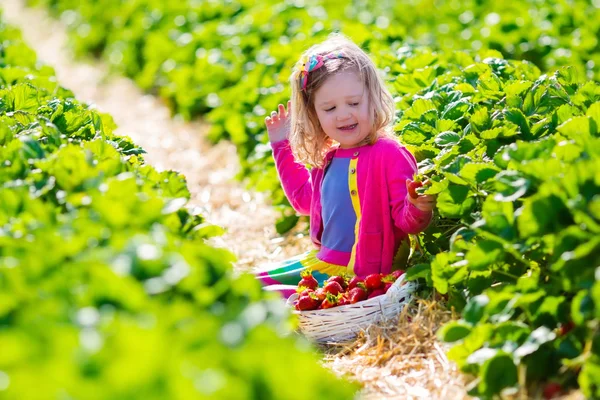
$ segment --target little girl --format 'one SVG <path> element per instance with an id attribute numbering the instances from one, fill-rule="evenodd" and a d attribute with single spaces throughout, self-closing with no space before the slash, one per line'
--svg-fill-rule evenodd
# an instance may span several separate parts
<path id="1" fill-rule="evenodd" d="M 340 35 L 335 35 L 305 51 L 291 76 L 292 97 L 288 104 L 288 110 L 281 104 L 265 121 L 278 173 L 285 193 L 294 209 L 302 215 L 310 215 L 310 236 L 317 249 L 280 263 L 274 268 L 258 272 L 258 276 L 268 290 L 278 291 L 286 298 L 295 292 L 302 271 L 310 268 L 320 285 L 330 276 L 344 274 L 364 276 L 374 273 L 390 273 L 394 256 L 402 241 L 407 240 L 407 234 L 419 233 L 429 224 L 435 204 L 435 196 L 420 195 L 415 198 L 407 195 L 407 188 L 417 170 L 416 162 L 412 154 L 395 140 L 391 127 L 394 116 L 394 100 L 378 75 L 375 66 L 365 52 L 352 42 Z"/>

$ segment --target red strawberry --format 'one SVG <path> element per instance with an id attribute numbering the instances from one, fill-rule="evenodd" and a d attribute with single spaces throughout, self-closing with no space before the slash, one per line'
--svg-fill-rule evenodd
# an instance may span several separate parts
<path id="1" fill-rule="evenodd" d="M 544 387 L 543 392 L 543 397 L 546 399 L 551 399 L 560 395 L 562 388 L 560 384 L 554 382 L 550 382 Z"/>
<path id="2" fill-rule="evenodd" d="M 338 298 L 334 295 L 330 293 L 328 293 L 326 298 L 321 304 L 319 308 L 326 309 L 334 307 L 338 305 Z M 338 282 L 334 282 L 332 283 L 336 283 Z"/>
<path id="3" fill-rule="evenodd" d="M 375 289 L 368 295 L 368 299 L 382 295 L 385 293 L 383 289 Z"/>
<path id="4" fill-rule="evenodd" d="M 350 304 L 350 303 L 349 299 L 345 296 L 340 296 L 338 300 L 338 306 L 340 306 Z"/>
<path id="5" fill-rule="evenodd" d="M 575 325 L 572 320 L 568 322 L 560 325 L 560 336 L 563 336 L 570 332 L 575 326 Z"/>
<path id="6" fill-rule="evenodd" d="M 393 284 L 392 282 L 387 282 L 386 284 L 385 282 L 383 289 L 384 293 L 388 293 L 387 292 L 389 289 Z"/>
<path id="7" fill-rule="evenodd" d="M 382 287 L 382 278 L 381 274 L 375 273 L 376 274 L 371 274 L 366 277 L 365 280 L 365 284 L 368 290 L 373 290 L 378 289 Z"/>
<path id="8" fill-rule="evenodd" d="M 339 283 L 343 290 L 344 289 L 347 287 L 347 281 L 341 276 L 332 276 L 328 278 L 326 282 L 328 283 L 331 282 L 335 282 Z"/>
<path id="9" fill-rule="evenodd" d="M 409 196 L 414 199 L 418 198 L 419 194 L 416 191 L 416 189 L 423 186 L 423 182 L 419 181 L 409 181 L 407 185 L 407 188 Z"/>
<path id="10" fill-rule="evenodd" d="M 312 271 L 309 269 L 302 272 L 301 271 L 301 276 L 302 278 L 298 284 L 299 287 L 303 286 L 314 290 L 318 287 L 318 282 L 312 275 Z"/>
<path id="11" fill-rule="evenodd" d="M 405 271 L 400 269 L 398 270 L 392 271 L 391 275 L 396 279 L 397 279 L 405 273 Z"/>
<path id="12" fill-rule="evenodd" d="M 348 292 L 348 296 L 349 302 L 353 304 L 367 299 L 367 291 L 364 289 L 360 287 L 355 287 Z"/>
<path id="13" fill-rule="evenodd" d="M 297 291 L 295 292 L 299 293 L 298 298 L 302 297 L 303 296 L 310 295 L 310 293 L 314 293 L 314 290 L 302 286 L 295 290 Z"/>
<path id="14" fill-rule="evenodd" d="M 333 281 L 326 284 L 323 289 L 327 293 L 329 293 L 335 296 L 343 292 L 343 289 L 341 285 L 337 282 Z"/>
<path id="15" fill-rule="evenodd" d="M 319 288 L 314 292 L 314 296 L 320 301 L 323 301 L 326 297 L 326 293 L 323 288 Z"/>
<path id="16" fill-rule="evenodd" d="M 350 290 L 356 287 L 358 283 L 364 283 L 364 281 L 361 277 L 357 276 L 353 276 L 350 280 L 348 286 L 348 290 Z"/>
<path id="17" fill-rule="evenodd" d="M 320 302 L 313 296 L 307 295 L 299 298 L 295 306 L 297 310 L 301 311 L 314 310 L 318 308 L 320 304 Z"/>

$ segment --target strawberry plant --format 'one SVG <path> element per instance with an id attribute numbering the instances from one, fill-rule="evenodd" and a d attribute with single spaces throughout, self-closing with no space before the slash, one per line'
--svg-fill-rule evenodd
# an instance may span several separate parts
<path id="1" fill-rule="evenodd" d="M 598 269 L 600 265 L 600 216 L 596 209 L 600 194 L 600 85 L 592 81 L 582 84 L 574 78 L 572 68 L 563 68 L 550 75 L 542 75 L 536 67 L 526 62 L 509 62 L 490 52 L 478 60 L 459 52 L 448 55 L 408 50 L 400 54 L 392 69 L 400 112 L 396 127 L 400 139 L 417 157 L 420 173 L 430 181 L 423 193 L 438 194 L 437 214 L 431 227 L 418 237 L 419 249 L 407 273 L 408 279 L 424 279 L 439 292 L 448 296 L 450 304 L 462 311 L 462 319 L 448 324 L 439 332 L 441 339 L 455 344 L 448 354 L 465 371 L 478 377 L 471 393 L 485 399 L 518 386 L 518 376 L 524 376 L 527 386 L 555 378 L 563 388 L 579 386 L 587 397 L 598 397 L 598 312 Z M 406 82 L 419 82 L 418 86 L 408 87 Z"/>
<path id="2" fill-rule="evenodd" d="M 38 66 L 34 52 L 23 44 L 18 32 L 0 22 L 0 276 L 0 395 L 1 399 L 63 398 L 128 399 L 236 399 L 351 398 L 357 389 L 355 385 L 340 381 L 318 364 L 318 355 L 291 333 L 287 314 L 278 301 L 263 292 L 253 276 L 233 276 L 231 252 L 209 246 L 205 239 L 220 233 L 220 228 L 206 224 L 203 216 L 186 206 L 189 195 L 184 176 L 171 171 L 159 172 L 143 162 L 143 150 L 128 138 L 115 135 L 112 119 L 75 100 L 71 92 L 59 86 L 50 67 Z M 294 385 L 300 375 L 305 385 Z"/>

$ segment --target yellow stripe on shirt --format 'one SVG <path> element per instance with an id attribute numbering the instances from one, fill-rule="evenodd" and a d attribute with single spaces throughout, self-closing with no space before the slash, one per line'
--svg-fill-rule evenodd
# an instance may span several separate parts
<path id="1" fill-rule="evenodd" d="M 357 168 L 358 158 L 356 157 L 351 159 L 349 164 L 348 179 L 351 200 L 356 215 L 355 236 L 354 244 L 352 248 L 351 257 L 348 265 L 348 269 L 351 274 L 355 274 L 354 268 L 359 234 L 359 228 L 361 217 L 361 211 L 359 195 L 358 196 Z"/>

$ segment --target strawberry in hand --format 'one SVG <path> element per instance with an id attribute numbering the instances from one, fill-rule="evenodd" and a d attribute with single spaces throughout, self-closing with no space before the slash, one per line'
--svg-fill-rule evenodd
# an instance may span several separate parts
<path id="1" fill-rule="evenodd" d="M 421 211 L 428 212 L 432 211 L 435 207 L 436 201 L 436 195 L 422 195 L 417 193 L 417 189 L 424 186 L 422 185 L 427 185 L 428 181 L 423 182 L 419 180 L 413 181 L 407 178 L 406 182 L 407 192 L 407 197 L 408 201 Z"/>
<path id="2" fill-rule="evenodd" d="M 423 186 L 423 182 L 419 181 L 407 181 L 407 188 L 408 194 L 412 199 L 416 199 L 420 196 L 419 195 L 416 191 L 416 189 L 421 187 Z"/>

